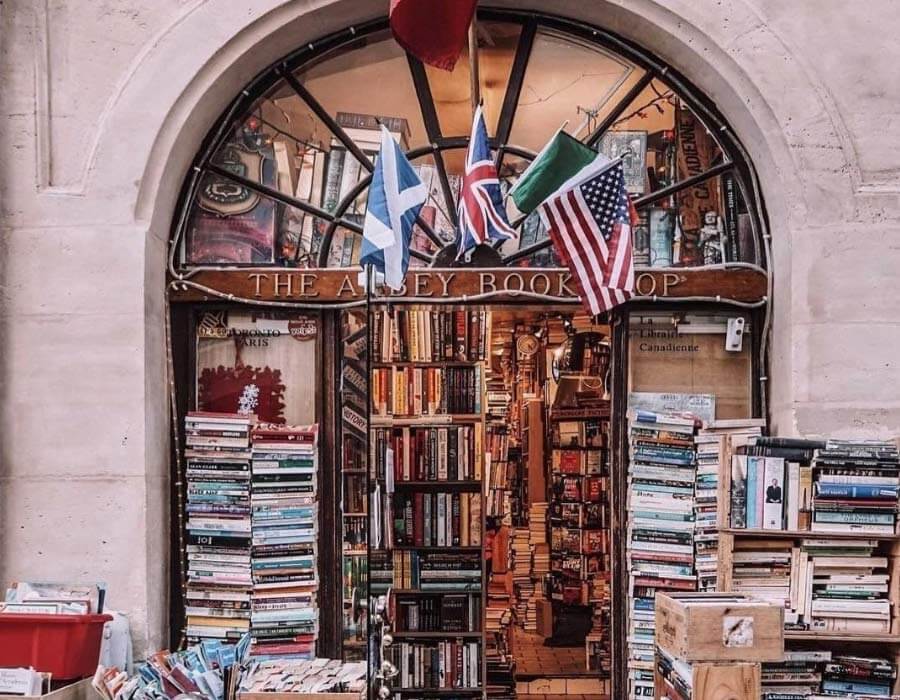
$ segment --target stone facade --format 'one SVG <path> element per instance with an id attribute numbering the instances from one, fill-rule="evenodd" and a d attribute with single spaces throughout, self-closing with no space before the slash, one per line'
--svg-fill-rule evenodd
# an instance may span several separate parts
<path id="1" fill-rule="evenodd" d="M 131 616 L 138 653 L 165 642 L 168 547 L 168 416 L 163 294 L 166 244 L 182 178 L 205 132 L 251 76 L 297 45 L 387 11 L 384 0 L 19 0 L 0 4 L 0 110 L 0 211 L 0 326 L 0 583 L 19 577 L 106 579 L 111 605 Z M 891 0 L 850 3 L 760 0 L 493 0 L 485 5 L 527 7 L 582 19 L 629 37 L 677 68 L 717 103 L 747 148 L 757 168 L 772 230 L 775 280 L 770 412 L 780 434 L 888 435 L 900 428 L 900 366 L 894 354 L 900 343 L 900 317 L 889 295 L 900 257 L 900 139 L 897 20 Z"/>

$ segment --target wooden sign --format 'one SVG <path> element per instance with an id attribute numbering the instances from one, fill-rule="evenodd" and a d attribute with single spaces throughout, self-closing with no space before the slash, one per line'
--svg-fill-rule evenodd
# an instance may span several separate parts
<path id="1" fill-rule="evenodd" d="M 172 302 L 193 302 L 231 300 L 252 303 L 279 302 L 338 303 L 365 300 L 365 290 L 358 280 L 359 268 L 311 269 L 248 268 L 224 270 L 201 271 L 183 280 L 172 280 L 170 286 Z M 452 269 L 425 268 L 408 271 L 403 288 L 395 293 L 384 287 L 373 294 L 373 299 L 427 303 L 444 301 L 495 302 L 529 302 L 579 303 L 579 296 L 571 274 L 563 268 L 478 268 Z M 761 301 L 767 293 L 767 279 L 762 271 L 746 267 L 729 269 L 677 268 L 636 270 L 636 296 L 660 299 L 686 297 L 707 297 L 753 303 Z"/>

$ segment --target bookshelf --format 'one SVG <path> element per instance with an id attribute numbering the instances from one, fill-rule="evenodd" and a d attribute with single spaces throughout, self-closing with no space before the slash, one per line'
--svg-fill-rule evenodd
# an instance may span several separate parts
<path id="1" fill-rule="evenodd" d="M 425 307 L 379 309 L 373 313 L 371 330 L 373 358 L 369 431 L 370 497 L 377 532 L 371 546 L 387 571 L 378 575 L 392 590 L 393 641 L 388 653 L 400 672 L 392 684 L 395 697 L 453 697 L 482 695 L 486 676 L 484 647 L 486 580 L 484 564 L 486 439 L 484 361 L 489 340 L 489 314 L 477 308 L 449 309 Z"/>
<path id="2" fill-rule="evenodd" d="M 591 616 L 591 629 L 585 640 L 586 670 L 597 672 L 601 679 L 608 680 L 611 674 L 610 639 L 610 575 L 611 569 L 609 455 L 609 408 L 606 404 L 595 409 L 572 409 L 552 410 L 549 415 L 551 442 L 551 482 L 549 500 L 551 535 L 550 559 L 551 563 L 550 592 L 554 605 L 575 605 L 589 607 Z"/>
<path id="3" fill-rule="evenodd" d="M 900 694 L 900 680 L 895 676 L 900 662 L 900 536 L 893 512 L 897 508 L 896 487 L 900 472 L 896 450 L 891 443 L 829 443 L 761 437 L 755 445 L 746 448 L 728 444 L 720 468 L 719 529 L 719 591 L 748 591 L 750 586 L 762 584 L 777 597 L 781 595 L 786 612 L 784 636 L 788 655 L 793 649 L 799 655 L 818 649 L 837 664 L 842 655 L 886 660 L 893 677 L 890 692 Z M 741 527 L 752 497 L 746 474 L 748 459 L 776 461 L 775 472 L 786 475 L 780 525 L 799 523 L 800 528 Z M 775 580 L 771 583 L 754 578 L 748 581 L 746 571 L 751 562 L 773 568 Z M 852 487 L 882 484 L 884 501 L 860 499 Z M 819 529 L 828 526 L 820 514 L 840 512 L 850 531 Z M 822 484 L 847 484 L 840 501 L 829 500 Z M 868 531 L 865 521 L 893 521 L 893 532 Z M 800 478 L 790 483 L 791 462 Z M 780 524 L 777 515 L 769 524 Z M 814 666 L 821 676 L 821 665 Z"/>

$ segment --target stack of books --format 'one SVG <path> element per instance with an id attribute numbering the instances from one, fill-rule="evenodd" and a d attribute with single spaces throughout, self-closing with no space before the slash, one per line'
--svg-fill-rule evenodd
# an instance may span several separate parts
<path id="1" fill-rule="evenodd" d="M 745 445 L 761 434 L 763 419 L 736 419 L 711 421 L 698 431 L 695 441 L 697 452 L 697 474 L 695 484 L 695 526 L 694 531 L 695 561 L 698 577 L 698 590 L 717 590 L 718 544 L 718 507 L 719 473 L 723 461 L 731 450 L 740 445 Z"/>
<path id="2" fill-rule="evenodd" d="M 393 542 L 400 546 L 435 547 L 480 546 L 482 538 L 481 511 L 482 494 L 469 492 L 435 493 L 418 491 L 414 493 L 396 493 L 393 498 Z"/>
<path id="3" fill-rule="evenodd" d="M 694 419 L 639 410 L 628 412 L 630 452 L 628 501 L 627 564 L 629 568 L 629 627 L 627 639 L 630 698 L 652 696 L 654 662 L 655 596 L 657 592 L 670 590 L 693 591 L 698 587 L 694 566 L 694 487 L 696 476 L 696 458 L 694 444 Z"/>
<path id="4" fill-rule="evenodd" d="M 891 693 L 897 674 L 897 667 L 894 662 L 884 658 L 842 655 L 833 657 L 832 661 L 825 663 L 822 684 L 822 691 L 826 696 L 844 695 L 891 698 L 896 696 Z"/>
<path id="5" fill-rule="evenodd" d="M 426 367 L 392 366 L 373 369 L 371 379 L 372 407 L 374 416 L 414 417 L 453 414 L 479 414 L 482 410 L 482 368 L 480 364 L 468 366 Z"/>
<path id="6" fill-rule="evenodd" d="M 532 504 L 529 510 L 529 542 L 532 548 L 539 544 L 545 544 L 548 542 L 547 537 L 547 519 L 548 503 L 537 502 Z M 548 560 L 546 570 L 549 570 L 549 560 Z M 535 562 L 535 569 L 537 569 L 537 562 Z"/>
<path id="7" fill-rule="evenodd" d="M 532 577 L 531 549 L 529 543 L 529 531 L 524 528 L 512 528 L 511 533 L 511 547 L 513 556 L 512 579 L 515 596 L 515 606 L 516 616 L 520 622 L 525 621 L 528 615 L 528 601 L 534 593 L 535 586 Z"/>
<path id="8" fill-rule="evenodd" d="M 372 429 L 372 435 L 375 473 L 378 478 L 385 478 L 388 466 L 392 467 L 391 477 L 395 483 L 410 481 L 449 481 L 480 480 L 482 475 L 482 460 L 480 454 L 482 427 L 478 422 L 474 424 L 439 427 L 409 426 Z"/>
<path id="9" fill-rule="evenodd" d="M 815 452 L 813 464 L 814 493 L 812 530 L 823 532 L 851 532 L 892 535 L 896 532 L 897 505 L 900 488 L 900 459 L 897 448 L 893 443 L 876 441 L 841 441 L 829 440 L 824 447 Z"/>
<path id="10" fill-rule="evenodd" d="M 240 694 L 274 693 L 304 697 L 309 694 L 330 693 L 363 694 L 368 684 L 366 661 L 360 661 L 348 663 L 337 660 L 318 658 L 314 660 L 281 659 L 250 662 L 243 674 L 238 689 Z"/>
<path id="11" fill-rule="evenodd" d="M 412 307 L 408 308 L 393 308 L 372 312 L 373 359 L 377 362 L 438 362 L 443 361 L 476 362 L 487 359 L 486 349 L 490 338 L 490 326 L 491 314 L 484 309 L 466 309 L 450 310 Z"/>
<path id="12" fill-rule="evenodd" d="M 477 592 L 482 590 L 481 558 L 479 554 L 447 552 L 422 552 L 406 550 L 393 551 L 393 577 L 392 582 L 394 587 L 403 590 L 418 590 L 424 592 Z"/>
<path id="13" fill-rule="evenodd" d="M 257 425 L 252 432 L 252 547 L 253 592 L 251 626 L 253 640 L 250 655 L 264 657 L 314 658 L 318 627 L 318 592 L 317 558 L 318 510 L 316 499 L 317 485 L 317 426 L 297 427 L 274 425 Z"/>
<path id="14" fill-rule="evenodd" d="M 799 574 L 805 581 L 801 601 L 804 618 L 812 629 L 831 632 L 844 632 L 854 634 L 881 634 L 890 632 L 891 605 L 888 596 L 888 557 L 876 555 L 877 540 L 823 540 L 803 540 L 801 547 L 803 554 Z"/>
<path id="15" fill-rule="evenodd" d="M 203 412 L 189 412 L 185 419 L 185 448 L 187 492 L 187 541 L 186 634 L 189 644 L 209 639 L 237 641 L 250 627 L 251 572 L 250 417 L 246 415 Z"/>
<path id="16" fill-rule="evenodd" d="M 514 661 L 512 656 L 503 652 L 497 647 L 489 644 L 486 650 L 486 671 L 487 675 L 486 690 L 487 697 L 496 700 L 517 700 Z"/>
<path id="17" fill-rule="evenodd" d="M 783 662 L 762 662 L 761 676 L 762 688 L 761 700 L 782 700 L 786 698 L 806 698 L 818 692 L 821 687 L 823 664 L 832 660 L 832 652 L 828 650 L 785 650 Z"/>
<path id="18" fill-rule="evenodd" d="M 734 544 L 732 591 L 743 593 L 790 609 L 793 551 L 793 547 L 791 541 L 775 540 L 736 540 Z"/>

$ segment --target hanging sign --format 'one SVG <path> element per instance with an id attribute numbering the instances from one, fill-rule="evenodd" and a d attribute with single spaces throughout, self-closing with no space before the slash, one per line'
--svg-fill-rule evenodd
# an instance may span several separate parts
<path id="1" fill-rule="evenodd" d="M 428 268 L 409 272 L 401 289 L 395 292 L 381 288 L 373 294 L 373 300 L 390 299 L 416 301 L 424 303 L 451 300 L 478 302 L 505 301 L 578 303 L 579 296 L 569 270 L 558 268 L 482 268 L 450 269 Z M 172 281 L 172 301 L 210 301 L 225 298 L 249 302 L 289 302 L 340 303 L 366 299 L 365 291 L 358 281 L 358 269 L 284 270 L 286 269 L 261 269 L 200 271 L 183 281 Z M 635 279 L 636 295 L 642 297 L 669 298 L 706 296 L 755 303 L 766 295 L 766 278 L 763 272 L 754 268 L 716 269 L 667 269 L 637 270 Z"/>

